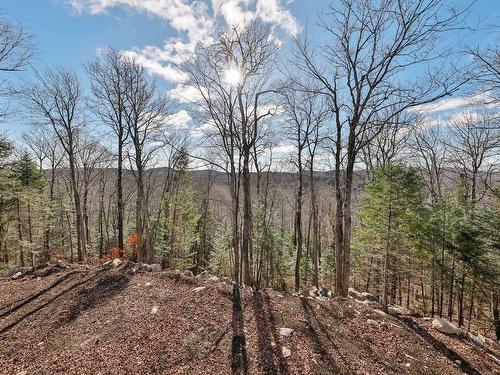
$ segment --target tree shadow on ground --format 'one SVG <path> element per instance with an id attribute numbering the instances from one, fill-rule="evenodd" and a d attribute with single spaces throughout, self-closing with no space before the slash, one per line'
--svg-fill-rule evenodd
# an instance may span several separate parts
<path id="1" fill-rule="evenodd" d="M 81 280 L 75 283 L 64 289 L 47 300 L 41 303 L 35 308 L 22 315 L 12 322 L 6 326 L 0 329 L 0 335 L 8 331 L 17 325 L 22 322 L 27 318 L 35 314 L 39 311 L 51 304 L 59 298 L 68 293 L 74 289 L 89 282 L 98 277 L 99 273 L 103 271 L 101 270 L 95 274 Z"/>
<path id="2" fill-rule="evenodd" d="M 456 352 L 448 347 L 442 342 L 430 334 L 427 330 L 420 326 L 415 323 L 411 318 L 407 317 L 399 316 L 394 316 L 403 323 L 414 332 L 423 338 L 439 352 L 450 360 L 458 365 L 456 361 L 460 361 L 459 368 L 465 373 L 471 375 L 480 375 L 481 373 L 476 369 L 472 365 Z"/>
<path id="3" fill-rule="evenodd" d="M 240 287 L 236 283 L 233 287 L 232 331 L 233 329 L 232 348 L 232 354 L 231 371 L 232 375 L 248 375 L 248 364 L 246 348 L 246 342 L 244 332 L 244 324 L 242 307 L 241 302 Z"/>
<path id="4" fill-rule="evenodd" d="M 253 305 L 254 315 L 257 327 L 257 339 L 259 351 L 258 354 L 260 366 L 264 375 L 289 374 L 288 368 L 282 353 L 279 347 L 279 339 L 275 320 L 269 296 L 261 291 L 255 291 L 253 298 Z"/>
<path id="5" fill-rule="evenodd" d="M 306 327 L 307 329 L 306 333 L 313 344 L 318 354 L 320 355 L 322 362 L 326 364 L 332 373 L 343 373 L 341 369 L 337 364 L 335 360 L 323 344 L 320 333 L 314 328 L 316 324 L 320 327 L 320 331 L 327 337 L 332 347 L 338 351 L 336 344 L 330 336 L 327 330 L 320 321 L 312 308 L 306 299 L 302 299 L 301 301 L 307 323 Z"/>
<path id="6" fill-rule="evenodd" d="M 128 274 L 120 272 L 115 274 L 108 274 L 98 278 L 90 287 L 83 288 L 78 291 L 78 295 L 74 304 L 70 308 L 68 314 L 60 320 L 59 324 L 63 324 L 74 320 L 83 312 L 110 298 L 121 291 L 128 285 L 129 279 Z"/>

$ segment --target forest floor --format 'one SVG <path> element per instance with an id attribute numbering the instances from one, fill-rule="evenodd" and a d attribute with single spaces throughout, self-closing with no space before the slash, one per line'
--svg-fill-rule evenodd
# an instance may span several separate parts
<path id="1" fill-rule="evenodd" d="M 249 288 L 238 288 L 226 280 L 214 278 L 196 278 L 176 271 L 154 272 L 135 271 L 133 264 L 126 262 L 112 269 L 71 267 L 45 277 L 26 276 L 15 280 L 8 278 L 0 279 L 0 375 L 48 374 L 354 374 L 500 374 L 500 353 L 474 346 L 467 340 L 442 334 L 431 328 L 428 320 L 388 315 L 350 298 L 320 300 L 316 298 L 285 295 L 269 290 L 255 293 Z M 291 328 L 293 332 L 289 337 L 280 335 L 280 328 Z"/>

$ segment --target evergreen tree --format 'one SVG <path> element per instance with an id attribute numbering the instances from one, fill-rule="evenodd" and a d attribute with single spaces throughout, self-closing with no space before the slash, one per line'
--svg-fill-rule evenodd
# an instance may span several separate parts
<path id="1" fill-rule="evenodd" d="M 414 266 L 414 258 L 417 249 L 420 245 L 421 233 L 421 219 L 423 203 L 421 179 L 415 170 L 401 165 L 386 165 L 388 166 L 374 170 L 374 176 L 372 181 L 365 186 L 365 194 L 361 202 L 360 213 L 361 225 L 355 236 L 355 253 L 357 257 L 361 257 L 368 270 L 367 277 L 372 277 L 375 281 L 377 290 L 382 292 L 384 305 L 389 304 L 389 298 L 392 303 L 396 302 L 397 289 L 401 290 L 401 282 L 403 278 Z"/>

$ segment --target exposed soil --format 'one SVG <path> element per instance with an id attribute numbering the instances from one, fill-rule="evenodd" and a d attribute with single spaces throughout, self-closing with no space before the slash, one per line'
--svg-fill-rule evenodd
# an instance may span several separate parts
<path id="1" fill-rule="evenodd" d="M 284 295 L 270 290 L 254 293 L 248 288 L 241 288 L 218 280 L 193 278 L 173 271 L 155 273 L 135 272 L 133 265 L 126 263 L 109 270 L 98 268 L 71 268 L 39 278 L 26 277 L 16 280 L 6 279 L 0 280 L 0 374 L 82 374 L 364 374 L 500 374 L 499 354 L 474 346 L 467 340 L 442 334 L 433 330 L 428 320 L 390 316 L 352 299 L 330 299 L 325 301 Z M 283 326 L 294 330 L 290 337 L 280 336 L 279 331 Z"/>

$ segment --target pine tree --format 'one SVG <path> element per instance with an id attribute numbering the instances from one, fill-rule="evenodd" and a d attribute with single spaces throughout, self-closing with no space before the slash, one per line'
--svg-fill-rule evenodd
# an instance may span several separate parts
<path id="1" fill-rule="evenodd" d="M 403 276 L 407 276 L 413 267 L 415 251 L 419 245 L 422 209 L 422 183 L 421 179 L 415 170 L 401 165 L 389 165 L 375 170 L 373 180 L 365 186 L 365 194 L 361 202 L 360 213 L 361 225 L 355 236 L 355 253 L 357 257 L 361 257 L 368 268 L 367 277 L 372 277 L 375 281 L 377 289 L 382 293 L 384 306 L 389 305 L 389 298 L 392 303 L 396 302 L 397 288 L 401 289 L 401 283 Z"/>

